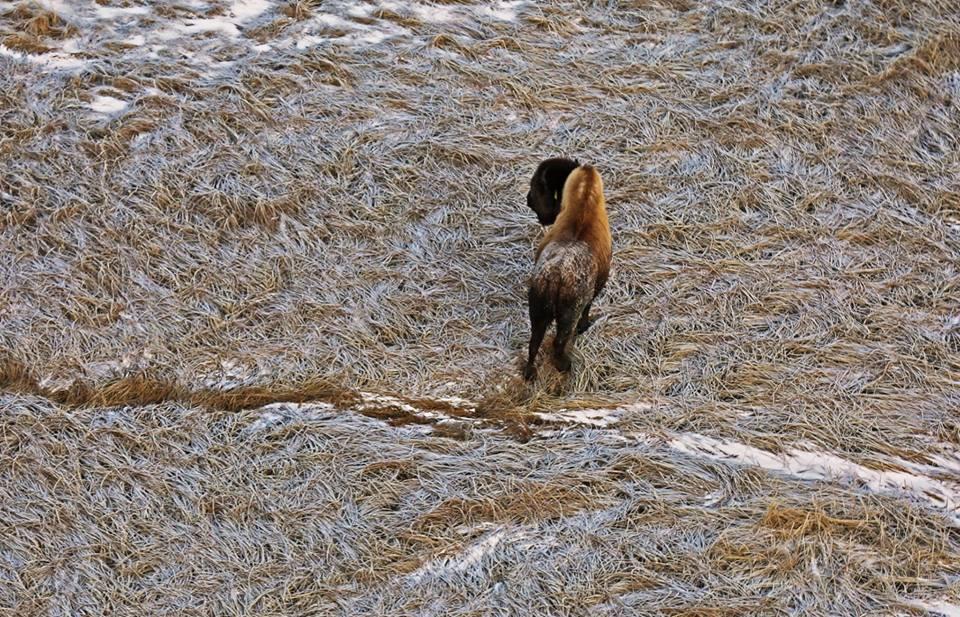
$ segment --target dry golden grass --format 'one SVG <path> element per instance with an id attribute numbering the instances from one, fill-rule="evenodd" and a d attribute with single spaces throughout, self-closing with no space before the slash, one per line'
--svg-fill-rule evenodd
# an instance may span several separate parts
<path id="1" fill-rule="evenodd" d="M 943 513 L 909 501 L 697 458 L 634 437 L 699 432 L 776 452 L 804 443 L 878 470 L 935 462 L 938 448 L 960 444 L 960 30 L 951 2 L 651 2 L 519 5 L 515 22 L 491 17 L 495 4 L 440 2 L 460 18 L 437 22 L 416 3 L 376 5 L 353 16 L 338 2 L 278 2 L 233 35 L 202 31 L 153 49 L 152 33 L 170 20 L 230 19 L 231 3 L 101 5 L 131 13 L 99 20 L 85 4 L 66 16 L 23 1 L 0 13 L 0 36 L 9 50 L 0 60 L 0 614 L 138 611 L 161 614 L 811 614 L 905 614 L 911 597 L 959 598 L 960 538 Z M 568 381 L 545 367 L 535 388 L 518 379 L 528 329 L 524 292 L 533 249 L 542 233 L 523 201 L 527 181 L 539 159 L 565 154 L 596 165 L 604 177 L 614 242 L 613 273 Z M 536 414 L 621 404 L 649 402 L 610 431 L 572 430 Z M 73 36 L 84 67 L 66 71 L 42 59 Z M 483 541 L 496 546 L 462 570 L 464 555 Z M 363 402 L 363 391 L 394 395 L 394 403 Z M 306 416 L 287 404 L 324 402 Z M 306 34 L 328 39 L 300 49 L 295 42 Z M 125 103 L 118 112 L 93 111 L 103 101 Z M 476 408 L 440 400 L 452 395 L 470 400 Z"/>
<path id="2" fill-rule="evenodd" d="M 0 41 L 3 45 L 12 50 L 22 52 L 34 54 L 41 54 L 54 49 L 46 45 L 37 37 L 29 34 L 21 33 L 16 33 L 3 37 Z"/>
<path id="3" fill-rule="evenodd" d="M 97 607 L 97 612 L 319 614 L 622 614 L 904 614 L 910 609 L 901 599 L 937 595 L 960 573 L 956 528 L 904 501 L 863 493 L 856 496 L 830 485 L 780 479 L 765 473 L 682 457 L 656 443 L 632 443 L 611 432 L 571 430 L 521 443 L 482 433 L 462 442 L 323 406 L 227 412 L 169 403 L 134 407 L 64 409 L 42 398 L 5 395 L 0 438 L 0 536 L 3 540 L 0 597 L 15 614 L 45 614 L 74 607 Z"/>
<path id="4" fill-rule="evenodd" d="M 4 21 L 4 26 L 10 25 L 15 29 L 36 37 L 64 38 L 77 34 L 77 29 L 56 13 L 46 9 L 34 2 L 18 2 L 1 14 Z"/>

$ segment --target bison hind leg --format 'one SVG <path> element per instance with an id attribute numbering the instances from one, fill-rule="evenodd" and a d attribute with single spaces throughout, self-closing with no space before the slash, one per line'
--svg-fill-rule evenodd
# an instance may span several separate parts
<path id="1" fill-rule="evenodd" d="M 576 332 L 578 334 L 582 334 L 587 331 L 593 322 L 589 315 L 592 304 L 592 301 L 586 305 L 581 314 L 577 325 Z"/>
<path id="2" fill-rule="evenodd" d="M 532 381 L 536 376 L 536 358 L 547 328 L 552 320 L 552 315 L 547 303 L 542 300 L 532 287 L 528 295 L 529 311 L 531 326 L 531 334 L 528 351 L 528 357 L 523 376 L 526 381 Z"/>
<path id="3" fill-rule="evenodd" d="M 580 313 L 576 306 L 563 309 L 557 319 L 556 336 L 554 340 L 553 351 L 555 365 L 559 371 L 566 372 L 570 370 L 572 363 L 572 349 L 576 334 L 575 330 Z"/>

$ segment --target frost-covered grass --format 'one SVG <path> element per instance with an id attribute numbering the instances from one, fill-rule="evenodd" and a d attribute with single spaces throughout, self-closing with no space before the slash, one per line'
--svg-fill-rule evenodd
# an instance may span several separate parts
<path id="1" fill-rule="evenodd" d="M 167 403 L 139 407 L 62 409 L 41 398 L 5 396 L 0 455 L 0 598 L 13 615 L 138 611 L 154 614 L 415 615 L 520 614 L 905 614 L 920 607 L 949 608 L 959 557 L 955 523 L 919 498 L 807 478 L 677 449 L 671 438 L 638 438 L 625 430 L 576 427 L 547 431 L 521 443 L 482 427 L 461 441 L 425 432 L 420 425 L 395 426 L 328 404 L 272 405 L 265 409 L 227 412 Z"/>
<path id="2" fill-rule="evenodd" d="M 0 6 L 0 387 L 0 612 L 100 614 L 124 605 L 152 614 L 255 612 L 286 614 L 892 614 L 958 604 L 957 486 L 960 466 L 960 25 L 950 2 L 651 2 L 599 3 L 190 0 L 155 2 L 16 1 Z M 569 382 L 545 368 L 534 388 L 517 378 L 527 334 L 525 282 L 540 229 L 523 203 L 527 180 L 539 159 L 560 153 L 593 162 L 604 175 L 614 239 L 614 270 Z"/>

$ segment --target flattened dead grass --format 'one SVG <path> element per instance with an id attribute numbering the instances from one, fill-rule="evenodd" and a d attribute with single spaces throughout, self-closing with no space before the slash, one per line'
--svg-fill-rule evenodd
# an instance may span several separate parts
<path id="1" fill-rule="evenodd" d="M 41 613 L 77 606 L 193 614 L 233 610 L 291 614 L 412 615 L 441 606 L 445 615 L 502 610 L 519 614 L 727 614 L 776 614 L 793 611 L 822 615 L 903 612 L 903 598 L 933 597 L 957 572 L 960 550 L 955 528 L 901 500 L 862 493 L 855 498 L 833 486 L 785 480 L 761 472 L 680 456 L 654 443 L 635 443 L 606 431 L 570 430 L 520 443 L 483 432 L 466 441 L 455 441 L 324 406 L 221 411 L 174 403 L 143 406 L 65 409 L 41 397 L 4 395 L 0 427 L 0 535 L 3 539 L 0 600 L 18 613 Z"/>
<path id="2" fill-rule="evenodd" d="M 53 48 L 46 45 L 37 37 L 26 33 L 16 33 L 2 38 L 2 44 L 8 48 L 17 51 L 33 54 L 41 54 L 51 51 Z"/>
<path id="3" fill-rule="evenodd" d="M 34 2 L 18 2 L 1 14 L 4 20 L 4 26 L 10 26 L 15 30 L 21 31 L 34 37 L 48 37 L 58 39 L 76 35 L 77 31 L 76 27 L 66 21 L 55 12 L 46 9 Z"/>
<path id="4" fill-rule="evenodd" d="M 950 2 L 737 2 L 626 2 L 617 9 L 581 3 L 489 7 L 472 2 L 441 3 L 458 19 L 433 19 L 415 6 L 379 6 L 355 16 L 335 2 L 274 5 L 232 37 L 215 31 L 172 41 L 154 52 L 150 29 L 167 21 L 230 16 L 230 3 L 148 8 L 148 15 L 94 20 L 89 6 L 61 15 L 24 1 L 1 13 L 0 138 L 0 386 L 4 392 L 1 513 L 0 602 L 23 614 L 130 604 L 164 611 L 380 614 L 561 614 L 892 613 L 910 598 L 949 596 L 958 561 L 956 532 L 940 517 L 902 500 L 783 480 L 762 472 L 692 459 L 598 431 L 570 430 L 537 414 L 648 401 L 619 420 L 623 435 L 697 432 L 779 452 L 802 442 L 879 470 L 934 462 L 938 448 L 960 443 L 960 26 Z M 575 155 L 603 172 L 614 236 L 614 272 L 568 381 L 545 367 L 534 389 L 517 379 L 527 335 L 525 284 L 539 229 L 524 204 L 525 185 L 537 162 L 547 155 Z M 340 414 L 297 418 L 283 403 L 333 403 Z M 471 422 L 443 421 L 405 409 L 409 405 Z M 461 569 L 477 542 L 493 552 Z M 389 402 L 364 401 L 361 391 L 391 394 Z M 469 400 L 476 408 L 441 402 L 450 395 Z M 429 533 L 409 529 L 413 520 L 431 522 Z M 65 70 L 63 54 L 85 65 Z M 308 31 L 319 41 L 296 47 Z"/>

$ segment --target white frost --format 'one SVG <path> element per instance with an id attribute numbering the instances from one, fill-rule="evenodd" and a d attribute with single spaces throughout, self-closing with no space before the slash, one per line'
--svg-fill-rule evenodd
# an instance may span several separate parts
<path id="1" fill-rule="evenodd" d="M 55 375 L 48 375 L 39 380 L 38 385 L 40 389 L 52 392 L 61 392 L 69 390 L 71 386 L 75 383 L 75 378 Z"/>
<path id="2" fill-rule="evenodd" d="M 249 365 L 237 358 L 229 358 L 220 361 L 218 369 L 201 377 L 206 388 L 225 391 L 251 384 L 263 376 L 263 372 L 256 366 Z M 159 91 L 155 92 L 159 95 L 164 95 Z"/>

